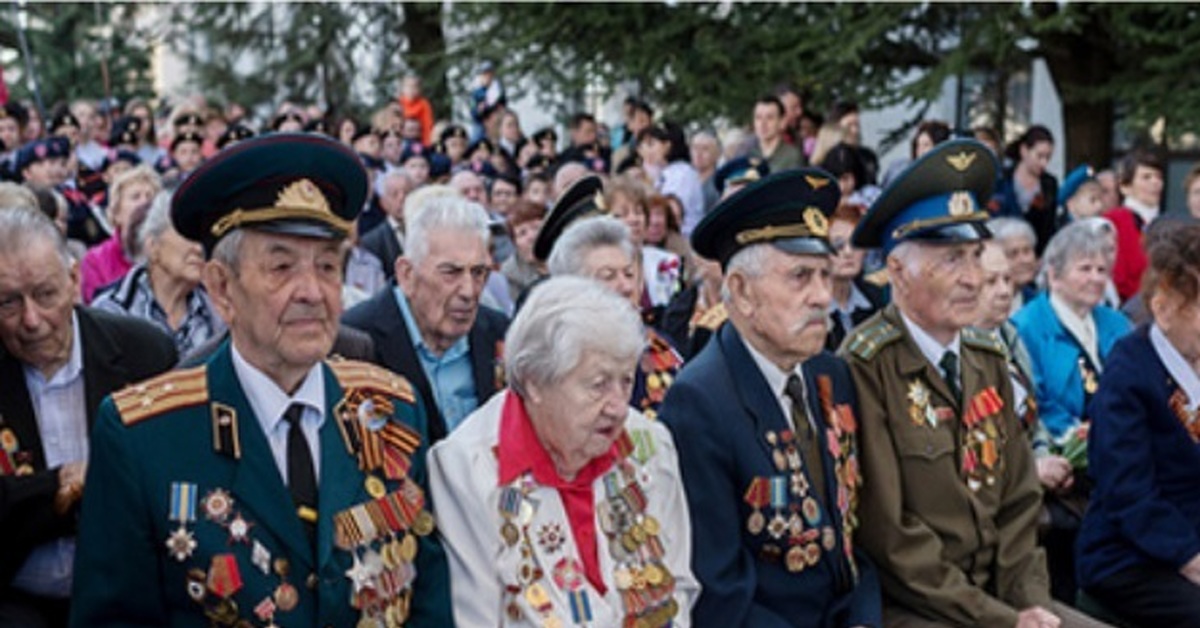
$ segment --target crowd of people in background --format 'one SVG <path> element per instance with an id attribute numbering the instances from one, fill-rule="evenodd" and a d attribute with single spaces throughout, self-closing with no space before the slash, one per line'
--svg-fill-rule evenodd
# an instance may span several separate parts
<path id="1" fill-rule="evenodd" d="M 435 444 L 479 412 L 489 423 L 467 423 L 472 439 L 494 439 L 515 403 L 535 428 L 567 420 L 571 401 L 549 387 L 577 368 L 607 373 L 612 363 L 638 362 L 629 393 L 637 432 L 672 457 L 639 459 L 615 490 L 654 476 L 652 505 L 626 524 L 653 538 L 659 525 L 683 526 L 675 541 L 691 544 L 682 494 L 695 461 L 682 451 L 683 481 L 668 432 L 656 420 L 674 380 L 732 318 L 729 273 L 753 274 L 728 259 L 697 254 L 693 236 L 724 201 L 757 182 L 799 169 L 825 172 L 840 198 L 818 230 L 831 248 L 823 349 L 848 355 L 896 296 L 913 304 L 915 293 L 901 248 L 857 246 L 865 215 L 941 145 L 963 138 L 978 140 L 998 163 L 989 198 L 978 198 L 991 238 L 979 248 L 978 306 L 970 327 L 1004 348 L 1012 406 L 1040 484 L 1038 542 L 1046 551 L 1052 597 L 1103 620 L 1137 626 L 1200 616 L 1200 497 L 1194 487 L 1200 378 L 1196 373 L 1197 249 L 1190 217 L 1163 215 L 1165 162 L 1153 151 L 1134 150 L 1113 164 L 1076 164 L 1063 178 L 1047 170 L 1058 138 L 1036 123 L 1007 145 L 993 128 L 958 129 L 934 119 L 915 126 L 906 158 L 885 164 L 864 141 L 857 104 L 834 102 L 827 113 L 786 84 L 758 98 L 735 130 L 691 129 L 661 117 L 651 102 L 630 97 L 611 126 L 582 110 L 552 128 L 524 128 L 492 64 L 485 63 L 469 96 L 470 120 L 437 120 L 416 76 L 404 78 L 396 96 L 364 119 L 331 116 L 314 106 L 285 102 L 261 125 L 239 104 L 216 106 L 197 96 L 164 111 L 139 98 L 125 103 L 80 99 L 43 113 L 29 103 L 8 102 L 0 111 L 0 208 L 28 207 L 46 214 L 64 237 L 79 280 L 71 301 L 98 311 L 148 321 L 173 340 L 173 357 L 200 364 L 231 332 L 203 277 L 208 251 L 172 221 L 172 198 L 209 161 L 256 137 L 291 134 L 321 135 L 352 153 L 368 174 L 367 191 L 341 250 L 340 298 L 346 310 L 333 349 L 378 364 L 413 381 Z M 429 468 L 441 525 L 456 539 L 449 566 L 456 579 L 494 558 L 472 522 L 472 483 L 507 484 L 514 517 L 531 492 L 518 481 L 525 462 L 505 462 L 489 472 L 464 437 L 434 449 Z M 55 599 L 70 592 L 50 568 L 62 556 L 49 548 L 73 531 L 32 530 L 26 521 L 20 543 L 7 538 L 0 600 Z M 638 558 L 643 573 L 679 577 L 644 589 L 663 620 L 673 599 L 690 606 L 696 595 L 726 595 L 670 552 Z M 489 604 L 510 594 L 478 582 L 453 594 L 458 621 L 495 625 Z M 584 554 L 574 577 L 626 590 L 626 582 L 605 580 L 588 539 L 573 538 Z M 84 462 L 78 450 L 36 457 L 37 472 Z M 1199 166 L 1183 182 L 1190 216 L 1200 217 Z M 35 460 L 3 454 L 0 476 L 34 472 Z M 111 384 L 109 393 L 170 366 L 160 360 Z M 613 343 L 597 343 L 587 319 L 569 308 L 595 308 L 598 331 L 612 330 Z M 566 342 L 574 363 L 552 362 L 551 342 Z M 590 276 L 613 289 L 597 292 L 562 277 Z M 4 323 L 5 345 L 11 357 L 24 357 L 11 345 L 20 323 Z M 81 494 L 60 492 L 57 513 L 69 512 Z M 555 370 L 540 370 L 505 353 L 551 361 Z M 22 507 L 0 500 L 0 528 Z M 584 474 L 600 451 L 588 450 L 573 469 Z M 82 477 L 58 474 L 55 486 L 82 486 Z M 1050 618 L 1021 616 L 1020 625 L 1056 625 Z M 630 303 L 644 328 L 616 313 Z M 542 338 L 549 324 L 565 324 L 561 338 Z M 0 290 L 0 319 L 15 305 Z M 597 607 L 598 624 L 621 621 Z M 501 569 L 529 557 L 503 555 Z M 506 552 L 519 542 L 503 528 Z M 885 594 L 896 590 L 886 575 L 879 576 Z M 515 382 L 513 397 L 492 398 Z"/>

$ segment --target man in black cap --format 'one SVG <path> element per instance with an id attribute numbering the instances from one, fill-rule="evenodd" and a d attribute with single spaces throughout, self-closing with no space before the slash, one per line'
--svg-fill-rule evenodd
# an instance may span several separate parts
<path id="1" fill-rule="evenodd" d="M 355 154 L 328 137 L 279 133 L 248 140 L 219 154 L 187 178 L 173 197 L 172 221 L 182 236 L 201 242 L 208 258 L 203 277 L 215 306 L 230 328 L 230 337 L 203 366 L 169 373 L 117 392 L 103 402 L 94 428 L 87 484 L 90 490 L 81 518 L 72 621 L 80 627 L 147 625 L 199 626 L 256 623 L 302 627 L 368 625 L 451 626 L 447 569 L 425 496 L 426 421 L 405 378 L 364 362 L 324 360 L 334 339 L 341 302 L 343 244 L 367 191 L 367 177 Z"/>
<path id="2" fill-rule="evenodd" d="M 694 230 L 691 242 L 698 255 L 720 262 L 725 273 L 722 293 L 729 320 L 681 372 L 668 393 L 659 416 L 674 435 L 693 521 L 694 571 L 703 588 L 693 615 L 706 625 L 763 628 L 881 626 L 879 587 L 874 568 L 853 545 L 860 478 L 857 465 L 855 393 L 845 363 L 823 350 L 831 291 L 831 257 L 834 253 L 828 242 L 828 218 L 841 198 L 835 178 L 817 169 L 795 169 L 763 178 L 723 201 Z"/>
<path id="3" fill-rule="evenodd" d="M 854 247 L 883 248 L 894 302 L 849 334 L 841 349 L 858 389 L 863 477 L 859 541 L 878 566 L 885 599 L 885 623 L 889 626 L 1042 627 L 1096 625 L 1085 617 L 1052 602 L 1043 551 L 1037 545 L 1037 527 L 1042 501 L 1031 448 L 1015 415 L 1005 347 L 994 335 L 969 327 L 976 318 L 981 285 L 983 240 L 990 238 L 982 203 L 991 196 L 997 166 L 991 152 L 976 140 L 953 140 L 939 145 L 903 172 L 875 203 L 851 236 Z"/>

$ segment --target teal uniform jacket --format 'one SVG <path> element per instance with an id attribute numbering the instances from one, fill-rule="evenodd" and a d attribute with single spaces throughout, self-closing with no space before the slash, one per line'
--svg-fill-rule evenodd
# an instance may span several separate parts
<path id="1" fill-rule="evenodd" d="M 276 625 L 292 628 L 356 625 L 362 615 L 351 600 L 397 619 L 406 607 L 404 583 L 416 568 L 407 626 L 452 627 L 447 563 L 426 510 L 408 508 L 407 521 L 421 521 L 360 544 L 364 528 L 392 529 L 379 509 L 354 508 L 367 503 L 389 502 L 392 522 L 399 521 L 397 504 L 419 502 L 427 495 L 425 415 L 403 378 L 369 364 L 347 361 L 323 364 L 326 395 L 325 419 L 320 430 L 320 471 L 315 553 L 233 368 L 230 345 L 226 342 L 204 366 L 162 375 L 105 398 L 95 427 L 78 543 L 71 624 L 79 627 L 144 626 Z M 344 398 L 353 404 L 364 392 L 376 401 L 389 400 L 394 410 L 384 429 L 370 432 L 406 435 L 406 451 L 389 445 L 375 450 L 391 454 L 392 466 L 364 472 L 337 411 Z M 356 595 L 350 575 L 360 575 L 369 563 L 377 568 L 382 555 L 386 573 Z M 414 561 L 401 560 L 401 547 L 417 549 Z M 359 443 L 380 442 L 363 436 Z M 384 500 L 372 500 L 371 489 Z M 340 413 L 353 419 L 361 413 Z"/>

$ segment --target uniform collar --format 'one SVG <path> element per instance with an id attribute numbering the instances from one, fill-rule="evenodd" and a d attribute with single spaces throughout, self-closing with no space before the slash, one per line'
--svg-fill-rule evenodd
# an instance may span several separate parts
<path id="1" fill-rule="evenodd" d="M 941 372 L 940 363 L 944 354 L 948 351 L 952 352 L 957 358 L 961 358 L 961 334 L 957 332 L 949 345 L 943 345 L 935 339 L 907 316 L 904 312 L 897 308 L 900 317 L 922 354 L 937 371 Z"/>

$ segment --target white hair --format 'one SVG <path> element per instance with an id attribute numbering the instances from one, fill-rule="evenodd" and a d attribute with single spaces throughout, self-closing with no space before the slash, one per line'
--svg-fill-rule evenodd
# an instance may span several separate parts
<path id="1" fill-rule="evenodd" d="M 727 304 L 731 303 L 732 297 L 728 281 L 730 276 L 736 273 L 751 278 L 756 278 L 762 275 L 771 247 L 769 243 L 759 243 L 751 245 L 736 252 L 729 260 L 727 264 L 721 289 L 722 300 Z"/>
<path id="2" fill-rule="evenodd" d="M 603 247 L 617 247 L 633 261 L 635 252 L 628 227 L 622 222 L 610 216 L 598 216 L 579 220 L 568 226 L 554 244 L 547 263 L 548 270 L 552 276 L 567 275 L 581 276 L 586 274 L 585 259 L 590 252 Z"/>
<path id="3" fill-rule="evenodd" d="M 1006 240 L 1015 237 L 1021 237 L 1034 246 L 1037 244 L 1037 237 L 1032 225 L 1022 218 L 1004 217 L 990 219 L 986 224 L 993 237 L 1000 240 Z"/>
<path id="4" fill-rule="evenodd" d="M 241 252 L 241 244 L 244 238 L 245 231 L 241 228 L 235 228 L 225 234 L 213 247 L 210 258 L 221 263 L 227 267 L 236 275 L 240 272 Z"/>
<path id="5" fill-rule="evenodd" d="M 509 385 L 524 397 L 530 384 L 545 388 L 558 383 L 579 364 L 586 352 L 596 352 L 628 362 L 631 373 L 644 347 L 645 339 L 640 317 L 627 301 L 596 280 L 582 277 L 552 277 L 534 287 L 529 297 L 510 325 L 505 338 L 505 365 Z"/>
<path id="6" fill-rule="evenodd" d="M 457 197 L 461 198 L 462 196 L 456 189 L 444 184 L 432 184 L 422 186 L 409 192 L 405 198 L 403 212 L 406 222 L 409 215 L 413 214 L 430 201 L 437 198 L 448 197 Z"/>
<path id="7" fill-rule="evenodd" d="M 1052 271 L 1058 277 L 1064 274 L 1069 263 L 1074 260 L 1095 255 L 1102 255 L 1110 268 L 1115 258 L 1115 247 L 1112 238 L 1116 230 L 1108 220 L 1100 217 L 1093 217 L 1071 222 L 1060 229 L 1050 240 L 1044 252 L 1038 283 L 1045 283 L 1047 273 Z"/>
<path id="8" fill-rule="evenodd" d="M 168 192 L 160 192 L 153 200 L 145 218 L 138 231 L 138 241 L 141 257 L 145 258 L 145 253 L 148 243 L 156 240 L 173 226 L 170 213 L 172 195 Z"/>
<path id="9" fill-rule="evenodd" d="M 32 245 L 38 242 L 48 242 L 53 245 L 65 272 L 69 272 L 75 261 L 69 249 L 65 238 L 53 221 L 39 210 L 20 207 L 0 207 L 0 250 L 6 255 L 23 257 Z"/>
<path id="10" fill-rule="evenodd" d="M 406 204 L 404 241 L 403 245 L 404 255 L 415 265 L 419 264 L 429 252 L 429 240 L 431 232 L 445 230 L 469 232 L 477 234 L 486 249 L 490 238 L 488 214 L 485 209 L 477 203 L 467 200 L 459 194 L 449 195 L 439 195 L 423 197 L 420 204 L 410 208 Z"/>

